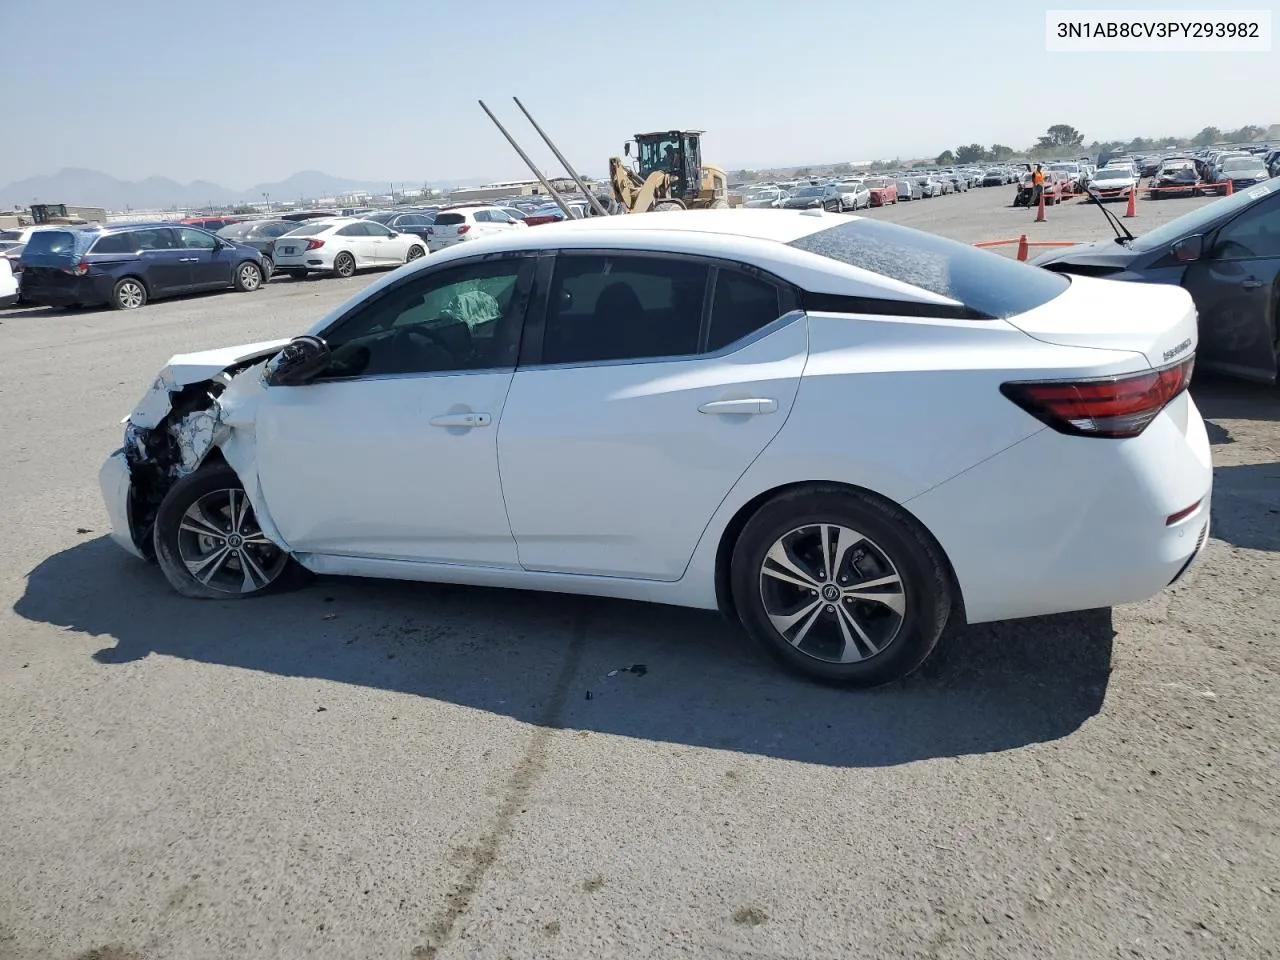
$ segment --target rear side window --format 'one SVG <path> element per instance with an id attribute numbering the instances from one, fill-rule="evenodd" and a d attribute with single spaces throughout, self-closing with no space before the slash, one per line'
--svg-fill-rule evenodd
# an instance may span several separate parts
<path id="1" fill-rule="evenodd" d="M 32 233 L 23 254 L 62 254 L 71 255 L 75 249 L 75 236 L 71 231 L 53 230 L 40 230 Z"/>
<path id="2" fill-rule="evenodd" d="M 311 223 L 296 228 L 290 231 L 288 235 L 301 237 L 314 236 L 322 233 L 329 229 L 330 225 L 319 223 Z"/>
<path id="3" fill-rule="evenodd" d="M 451 226 L 460 225 L 466 222 L 466 218 L 464 214 L 454 213 L 442 213 L 437 215 L 434 224 L 441 226 Z"/>
<path id="4" fill-rule="evenodd" d="M 158 228 L 145 230 L 133 231 L 132 236 L 136 245 L 134 249 L 148 251 L 168 250 L 177 248 L 177 239 L 169 228 Z"/>
<path id="5" fill-rule="evenodd" d="M 126 254 L 135 252 L 138 248 L 136 236 L 128 232 L 103 235 L 95 243 L 90 252 L 96 254 Z"/>
<path id="6" fill-rule="evenodd" d="M 790 246 L 897 280 L 956 301 L 984 316 L 1004 319 L 1034 309 L 1057 297 L 1071 285 L 1066 277 L 945 238 L 882 221 L 863 219 L 822 230 L 791 242 Z"/>

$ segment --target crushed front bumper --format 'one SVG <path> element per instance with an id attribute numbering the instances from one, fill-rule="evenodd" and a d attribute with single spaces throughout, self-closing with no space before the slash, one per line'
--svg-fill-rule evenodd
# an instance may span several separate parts
<path id="1" fill-rule="evenodd" d="M 104 503 L 111 523 L 111 537 L 118 545 L 131 554 L 141 559 L 148 559 L 135 540 L 131 518 L 132 480 L 128 463 L 123 449 L 118 449 L 105 461 L 100 470 L 99 481 Z"/>

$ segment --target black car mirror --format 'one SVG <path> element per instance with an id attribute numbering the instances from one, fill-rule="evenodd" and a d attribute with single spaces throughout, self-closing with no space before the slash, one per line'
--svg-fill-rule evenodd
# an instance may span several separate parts
<path id="1" fill-rule="evenodd" d="M 331 352 L 326 342 L 318 337 L 306 335 L 295 338 L 268 362 L 263 373 L 263 380 L 269 386 L 299 386 L 307 383 L 325 369 L 331 361 Z"/>
<path id="2" fill-rule="evenodd" d="M 1204 236 L 1198 234 L 1186 237 L 1174 243 L 1171 249 L 1175 260 L 1182 263 L 1189 263 L 1201 259 L 1204 253 Z"/>

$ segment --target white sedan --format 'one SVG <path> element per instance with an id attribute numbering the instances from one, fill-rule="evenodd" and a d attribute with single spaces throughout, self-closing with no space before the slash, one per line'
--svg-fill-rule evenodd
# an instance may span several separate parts
<path id="1" fill-rule="evenodd" d="M 427 253 L 424 241 L 416 234 L 395 232 L 377 222 L 356 218 L 327 218 L 310 220 L 276 240 L 274 251 L 274 271 L 300 279 L 312 272 L 327 272 L 345 278 L 364 268 L 398 266 L 420 258 Z"/>
<path id="2" fill-rule="evenodd" d="M 820 680 L 864 686 L 900 678 L 926 659 L 950 617 L 976 623 L 1137 602 L 1160 592 L 1190 567 L 1207 540 L 1213 470 L 1206 428 L 1187 390 L 1197 343 L 1196 312 L 1184 289 L 1060 275 L 885 221 L 823 213 L 733 210 L 590 218 L 465 244 L 375 282 L 293 339 L 174 357 L 128 419 L 123 444 L 99 475 L 116 540 L 133 555 L 154 560 L 177 592 L 195 598 L 249 597 L 291 583 L 306 572 L 593 594 L 721 610 L 787 665 Z"/>

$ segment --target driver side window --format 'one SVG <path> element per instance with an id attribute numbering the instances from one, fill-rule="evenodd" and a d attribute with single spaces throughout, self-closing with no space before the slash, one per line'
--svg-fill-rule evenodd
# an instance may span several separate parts
<path id="1" fill-rule="evenodd" d="M 1239 260 L 1263 258 L 1280 258 L 1280 198 L 1273 196 L 1247 210 L 1231 221 L 1220 230 L 1215 242 L 1215 260 Z"/>
<path id="2" fill-rule="evenodd" d="M 461 264 L 420 275 L 385 292 L 361 306 L 322 335 L 332 350 L 332 363 L 317 380 L 326 380 L 514 368 L 533 270 L 533 257 L 515 257 Z"/>

